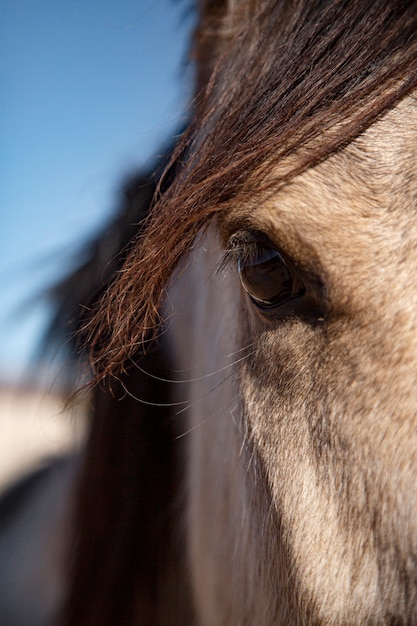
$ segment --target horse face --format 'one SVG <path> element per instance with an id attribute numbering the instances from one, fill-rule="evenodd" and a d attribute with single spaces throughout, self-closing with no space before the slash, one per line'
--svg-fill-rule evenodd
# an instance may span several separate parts
<path id="1" fill-rule="evenodd" d="M 169 333 L 176 364 L 187 372 L 182 399 L 189 402 L 187 507 L 188 551 L 197 608 L 202 624 L 375 623 L 412 623 L 417 606 L 417 492 L 415 474 L 417 459 L 417 431 L 415 374 L 417 363 L 417 269 L 416 174 L 417 108 L 414 98 L 408 98 L 341 152 L 299 176 L 273 194 L 247 207 L 239 205 L 220 218 L 201 239 L 190 261 L 171 286 L 167 314 L 173 311 Z M 225 249 L 232 251 L 226 269 L 221 262 Z"/>

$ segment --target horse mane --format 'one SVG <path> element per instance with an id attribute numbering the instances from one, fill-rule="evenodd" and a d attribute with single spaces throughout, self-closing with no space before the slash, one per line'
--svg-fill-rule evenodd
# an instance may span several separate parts
<path id="1" fill-rule="evenodd" d="M 170 405 L 169 387 L 156 379 L 169 377 L 169 358 L 161 341 L 144 356 L 139 348 L 135 358 L 141 369 L 132 370 L 128 379 L 113 382 L 110 389 L 106 384 L 91 390 L 88 405 L 89 428 L 87 445 L 80 468 L 80 476 L 74 496 L 72 517 L 74 525 L 69 544 L 68 589 L 59 623 L 77 626 L 99 624 L 132 623 L 140 606 L 140 624 L 155 624 L 155 607 L 166 607 L 159 594 L 169 595 L 183 623 L 190 623 L 188 591 L 177 575 L 182 559 L 181 536 L 167 537 L 166 529 L 180 504 L 177 500 L 175 485 L 180 481 L 179 471 L 182 446 L 176 440 L 181 425 L 178 419 L 173 422 L 170 410 L 154 403 Z M 132 176 L 121 189 L 119 205 L 113 217 L 78 255 L 79 261 L 66 277 L 50 289 L 48 295 L 52 302 L 53 312 L 50 328 L 45 340 L 48 346 L 65 343 L 68 354 L 78 362 L 75 367 L 71 359 L 66 365 L 70 375 L 84 360 L 83 348 L 79 341 L 78 331 L 89 311 L 116 277 L 125 260 L 132 238 L 143 229 L 162 173 L 170 162 L 176 142 L 170 142 L 148 167 Z M 171 174 L 165 177 L 162 188 L 166 190 L 175 174 L 176 165 L 171 165 Z M 158 623 L 169 623 L 170 616 L 162 613 Z M 124 390 L 128 383 L 129 393 Z"/>
<path id="2" fill-rule="evenodd" d="M 190 249 L 198 232 L 228 208 L 258 198 L 344 148 L 417 85 L 417 15 L 413 3 L 381 0 L 368 4 L 358 1 L 284 0 L 280 2 L 260 1 L 257 9 L 254 2 L 209 3 L 214 22 L 203 18 L 197 33 L 202 48 L 196 58 L 204 61 L 208 55 L 208 42 L 214 44 L 214 61 L 205 65 L 198 75 L 207 82 L 204 91 L 196 96 L 194 119 L 175 152 L 174 160 L 181 161 L 182 167 L 167 193 L 159 194 L 143 230 L 137 237 L 116 279 L 106 291 L 83 329 L 85 345 L 89 348 L 97 382 L 120 371 L 160 321 L 158 312 L 168 282 L 179 262 Z M 204 37 L 204 23 L 217 23 L 217 40 L 210 32 Z"/>
<path id="3" fill-rule="evenodd" d="M 142 357 L 136 357 L 142 370 L 132 370 L 128 381 L 112 383 L 112 390 L 98 386 L 93 390 L 90 400 L 90 431 L 73 502 L 72 526 L 68 554 L 68 588 L 58 623 L 62 626 L 112 626 L 116 624 L 140 624 L 144 626 L 159 624 L 193 624 L 191 594 L 186 573 L 184 533 L 181 522 L 182 497 L 181 493 L 184 439 L 178 437 L 185 429 L 183 422 L 172 414 L 170 389 L 162 380 L 170 375 L 169 358 L 162 345 Z M 129 384 L 129 394 L 125 390 L 125 384 Z"/>
<path id="4" fill-rule="evenodd" d="M 76 254 L 72 269 L 62 278 L 48 289 L 46 296 L 51 305 L 52 314 L 43 342 L 46 348 L 64 343 L 70 361 L 82 358 L 83 352 L 78 333 L 91 309 L 114 280 L 123 264 L 128 253 L 130 243 L 142 228 L 148 215 L 155 192 L 162 173 L 166 169 L 174 149 L 175 141 L 169 141 L 148 165 L 127 178 L 120 190 L 118 203 L 113 216 Z M 165 185 L 170 183 L 168 176 Z"/>
<path id="5" fill-rule="evenodd" d="M 180 446 L 175 444 L 178 424 L 172 422 L 169 410 L 162 407 L 150 407 L 137 401 L 136 396 L 143 402 L 169 404 L 169 392 L 165 385 L 135 369 L 129 377 L 129 395 L 124 390 L 125 382 L 113 382 L 111 390 L 105 385 L 91 390 L 88 404 L 89 433 L 73 504 L 74 526 L 69 545 L 68 593 L 58 623 L 67 625 L 131 623 L 140 605 L 142 624 L 154 624 L 154 606 L 165 606 L 158 598 L 161 589 L 172 594 L 172 601 L 177 607 L 182 606 L 183 623 L 189 623 L 187 592 L 185 587 L 178 588 L 174 573 L 178 567 L 181 537 L 174 537 L 168 546 L 165 529 L 178 503 L 173 501 L 174 485 L 178 480 Z M 117 276 L 124 262 L 133 237 L 143 229 L 162 173 L 170 162 L 175 144 L 172 140 L 148 166 L 129 178 L 121 188 L 119 204 L 112 218 L 78 254 L 78 261 L 68 275 L 49 289 L 47 295 L 52 305 L 52 316 L 48 332 L 44 340 L 46 348 L 64 344 L 68 357 L 63 363 L 70 383 L 74 384 L 74 375 L 86 361 L 78 332 L 90 310 Z M 139 349 L 136 358 L 143 370 L 158 378 L 167 378 L 168 359 L 160 345 L 144 357 Z M 163 189 L 167 188 L 175 174 L 176 165 L 171 165 L 171 173 L 164 178 Z M 168 623 L 168 616 L 160 615 L 161 623 Z"/>

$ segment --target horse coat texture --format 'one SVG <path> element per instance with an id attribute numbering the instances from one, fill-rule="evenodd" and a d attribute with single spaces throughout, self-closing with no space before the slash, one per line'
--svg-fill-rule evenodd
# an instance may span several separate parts
<path id="1" fill-rule="evenodd" d="M 94 373 L 91 433 L 73 496 L 68 581 L 57 620 L 64 626 L 151 625 L 229 626 L 252 625 L 417 625 L 417 430 L 415 374 L 417 370 L 417 3 L 306 0 L 201 2 L 192 53 L 197 67 L 194 107 L 191 122 L 161 168 L 163 175 L 132 183 L 122 215 L 90 247 L 90 260 L 55 291 L 59 324 L 70 317 L 82 336 Z M 105 276 L 104 283 L 93 279 L 78 300 L 93 311 L 86 317 L 68 295 L 80 276 Z M 97 265 L 99 242 L 111 238 L 110 254 Z M 132 238 L 131 223 L 140 223 Z"/>

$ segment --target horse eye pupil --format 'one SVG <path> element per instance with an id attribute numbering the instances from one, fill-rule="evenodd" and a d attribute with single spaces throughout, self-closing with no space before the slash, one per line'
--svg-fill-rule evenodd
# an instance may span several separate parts
<path id="1" fill-rule="evenodd" d="M 292 273 L 285 260 L 276 250 L 268 248 L 261 248 L 255 257 L 249 261 L 244 261 L 240 260 L 238 264 L 238 269 L 242 286 L 249 295 L 253 302 L 261 308 L 268 309 L 277 307 L 289 300 L 300 295 L 304 289 L 301 284 Z"/>

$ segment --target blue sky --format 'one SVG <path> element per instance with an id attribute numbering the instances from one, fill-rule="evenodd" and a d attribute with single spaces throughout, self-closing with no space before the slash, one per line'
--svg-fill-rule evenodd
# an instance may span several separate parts
<path id="1" fill-rule="evenodd" d="M 180 128 L 189 94 L 189 77 L 183 68 L 192 21 L 187 1 L 174 0 L 0 0 L 0 208 L 0 380 L 22 377 L 47 320 L 47 308 L 35 296 L 65 271 L 70 255 L 112 211 L 120 182 L 158 150 L 158 146 Z"/>

